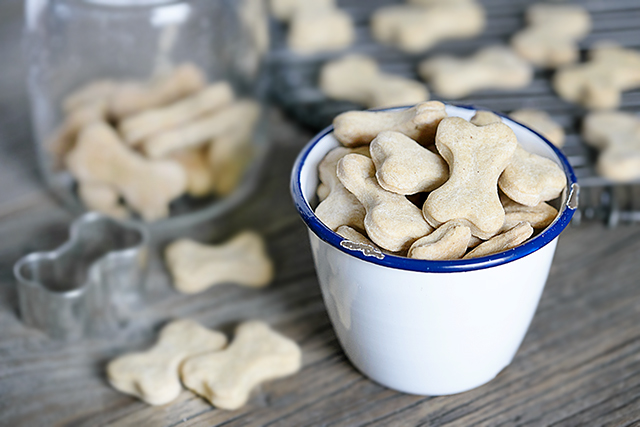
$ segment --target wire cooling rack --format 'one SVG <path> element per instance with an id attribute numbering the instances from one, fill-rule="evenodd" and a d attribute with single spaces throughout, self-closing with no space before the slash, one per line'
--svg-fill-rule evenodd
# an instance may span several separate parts
<path id="1" fill-rule="evenodd" d="M 353 17 L 357 35 L 355 44 L 344 51 L 309 55 L 296 55 L 286 48 L 286 25 L 272 22 L 273 49 L 272 54 L 272 97 L 293 119 L 315 130 L 328 126 L 336 115 L 348 110 L 363 109 L 360 105 L 328 99 L 319 89 L 317 83 L 321 66 L 327 61 L 349 53 L 367 54 L 375 58 L 383 71 L 419 80 L 416 72 L 418 63 L 425 58 L 442 53 L 469 55 L 481 47 L 493 44 L 506 44 L 514 33 L 524 26 L 524 13 L 531 0 L 480 0 L 486 9 L 487 23 L 484 33 L 473 39 L 444 42 L 425 53 L 416 55 L 408 54 L 392 47 L 381 45 L 372 39 L 369 29 L 370 16 L 379 7 L 403 2 L 396 0 L 338 0 L 339 6 Z M 618 185 L 598 176 L 593 167 L 598 154 L 583 143 L 580 137 L 580 124 L 587 110 L 560 99 L 551 88 L 552 71 L 537 70 L 532 84 L 522 89 L 505 91 L 487 90 L 451 102 L 504 112 L 525 108 L 546 110 L 565 130 L 567 137 L 563 149 L 575 171 L 582 189 L 579 210 L 574 217 L 574 223 L 578 224 L 584 220 L 602 220 L 612 227 L 624 222 L 640 222 L 640 183 Z M 629 48 L 640 49 L 640 0 L 587 0 L 574 3 L 583 5 L 592 16 L 592 31 L 580 44 L 583 59 L 588 48 L 598 41 L 609 40 Z M 624 92 L 620 109 L 640 113 L 640 90 Z M 432 99 L 447 101 L 432 93 Z"/>

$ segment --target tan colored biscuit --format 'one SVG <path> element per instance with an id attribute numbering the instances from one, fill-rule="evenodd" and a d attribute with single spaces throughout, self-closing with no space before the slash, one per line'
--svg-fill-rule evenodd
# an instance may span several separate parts
<path id="1" fill-rule="evenodd" d="M 137 83 L 120 84 L 109 98 L 109 109 L 110 115 L 117 119 L 121 119 L 125 117 L 148 109 L 160 107 L 171 103 L 200 90 L 206 85 L 206 78 L 203 71 L 193 64 L 184 64 L 177 67 L 168 74 L 145 84 Z"/>
<path id="2" fill-rule="evenodd" d="M 526 16 L 528 27 L 516 33 L 511 41 L 511 45 L 520 56 L 537 66 L 552 68 L 575 62 L 579 57 L 578 41 L 589 33 L 591 26 L 591 19 L 586 9 L 577 5 L 534 4 L 528 8 Z"/>
<path id="3" fill-rule="evenodd" d="M 80 182 L 78 186 L 78 195 L 80 199 L 87 208 L 87 209 L 102 213 L 113 218 L 124 219 L 129 217 L 129 210 L 120 202 L 118 193 L 114 188 L 109 185 L 96 182 Z"/>
<path id="4" fill-rule="evenodd" d="M 383 248 L 394 252 L 406 249 L 417 239 L 428 234 L 433 230 L 426 222 L 422 216 L 419 209 L 410 202 L 403 196 L 389 192 L 380 187 L 375 177 L 375 167 L 372 160 L 359 154 L 348 154 L 338 162 L 337 175 L 342 183 L 358 200 L 365 207 L 366 213 L 364 221 L 365 229 L 368 235 L 374 243 Z"/>
<path id="5" fill-rule="evenodd" d="M 439 123 L 447 115 L 444 104 L 438 101 L 430 101 L 418 104 L 411 108 L 402 110 L 378 112 L 364 111 L 351 111 L 339 115 L 333 120 L 334 130 L 334 135 L 344 146 L 351 147 L 369 144 L 378 134 L 384 131 L 394 131 L 402 133 L 424 146 L 432 144 Z"/>
<path id="6" fill-rule="evenodd" d="M 544 157 L 528 152 L 518 145 L 511 160 L 498 180 L 499 187 L 508 197 L 517 202 L 529 206 L 535 206 L 544 201 L 552 200 L 559 196 L 566 185 L 566 177 L 561 168 L 553 161 Z"/>
<path id="7" fill-rule="evenodd" d="M 127 354 L 111 361 L 107 367 L 107 376 L 111 385 L 121 392 L 135 396 L 152 405 L 163 405 L 172 401 L 177 397 L 182 389 L 179 376 L 179 368 L 181 363 L 189 357 L 222 349 L 227 343 L 226 337 L 219 332 L 207 329 L 190 320 L 178 320 L 170 323 L 163 328 L 159 335 L 157 343 L 150 349 L 144 352 Z"/>
<path id="8" fill-rule="evenodd" d="M 450 177 L 446 183 L 430 193 L 423 207 L 423 215 L 432 226 L 438 226 L 446 222 L 457 219 L 470 227 L 473 235 L 485 239 L 489 238 L 499 231 L 504 222 L 504 211 L 497 192 L 497 180 L 509 163 L 518 143 L 515 135 L 509 127 L 502 123 L 493 123 L 486 126 L 478 127 L 459 117 L 448 117 L 440 123 L 436 137 L 436 146 L 449 165 Z"/>
<path id="9" fill-rule="evenodd" d="M 463 257 L 463 259 L 468 259 L 477 258 L 494 254 L 511 249 L 525 242 L 533 233 L 533 229 L 528 222 L 522 222 L 511 229 L 488 240 L 480 244 Z"/>
<path id="10" fill-rule="evenodd" d="M 427 7 L 410 5 L 398 5 L 383 7 L 375 11 L 371 19 L 371 31 L 374 38 L 379 42 L 396 46 L 404 51 L 413 53 L 425 51 L 440 42 L 449 39 L 471 38 L 481 33 L 485 25 L 485 15 L 483 7 L 479 4 L 474 2 L 435 2 Z"/>
<path id="11" fill-rule="evenodd" d="M 533 69 L 529 64 L 520 58 L 509 48 L 501 46 L 490 46 L 481 49 L 468 58 L 458 58 L 450 56 L 437 56 L 423 61 L 419 66 L 419 75 L 441 96 L 453 99 L 461 98 L 479 90 L 490 89 L 515 89 L 525 87 L 533 80 Z"/>
<path id="12" fill-rule="evenodd" d="M 611 44 L 607 44 L 596 47 L 590 51 L 590 61 L 585 63 L 566 66 L 557 71 L 553 78 L 553 86 L 557 93 L 565 100 L 582 105 L 590 109 L 610 109 L 617 108 L 620 104 L 622 92 L 640 87 L 640 52 L 632 49 L 626 49 Z"/>
<path id="13" fill-rule="evenodd" d="M 494 113 L 490 111 L 485 110 L 481 110 L 476 112 L 469 122 L 477 126 L 485 126 L 494 123 L 502 123 L 502 119 Z"/>
<path id="14" fill-rule="evenodd" d="M 564 145 L 565 133 L 562 127 L 552 119 L 550 115 L 544 111 L 532 109 L 522 109 L 511 112 L 509 116 L 513 119 L 527 126 L 540 133 L 557 147 L 561 147 Z"/>
<path id="15" fill-rule="evenodd" d="M 244 98 L 226 107 L 207 114 L 195 120 L 144 140 L 142 149 L 150 158 L 161 158 L 179 150 L 205 145 L 213 139 L 221 137 L 238 132 L 254 119 L 260 113 L 260 107 L 258 103 Z"/>
<path id="16" fill-rule="evenodd" d="M 321 8 L 332 9 L 336 7 L 336 0 L 315 0 L 311 1 L 307 0 L 270 0 L 269 5 L 271 14 L 279 20 L 284 22 L 291 20 L 294 15 L 301 9 L 310 8 Z"/>
<path id="17" fill-rule="evenodd" d="M 369 108 L 385 108 L 405 106 L 411 106 L 428 100 L 430 95 L 425 85 L 421 82 L 403 77 L 384 73 L 380 73 L 372 86 L 370 90 L 369 102 L 365 105 Z"/>
<path id="18" fill-rule="evenodd" d="M 272 281 L 274 273 L 273 264 L 266 251 L 265 244 L 261 236 L 252 231 L 244 231 L 223 244 L 217 245 L 206 245 L 187 239 L 180 239 L 170 244 L 165 251 L 165 260 L 173 278 L 174 284 L 178 291 L 189 294 L 201 292 L 212 286 L 224 283 L 232 283 L 253 288 L 260 288 L 266 286 Z"/>
<path id="19" fill-rule="evenodd" d="M 582 136 L 588 144 L 600 150 L 596 167 L 599 174 L 613 181 L 620 182 L 629 182 L 640 178 L 640 118 L 635 114 L 616 111 L 617 112 L 601 112 L 588 114 L 583 123 Z"/>
<path id="20" fill-rule="evenodd" d="M 380 132 L 370 145 L 371 157 L 376 167 L 376 177 L 380 186 L 388 191 L 404 195 L 409 195 L 421 192 L 431 191 L 446 182 L 449 172 L 447 163 L 438 155 L 433 153 L 402 133 L 390 131 Z"/>
<path id="21" fill-rule="evenodd" d="M 184 193 L 188 184 L 184 170 L 177 162 L 169 160 L 149 160 L 133 151 L 121 141 L 115 130 L 105 123 L 97 122 L 85 128 L 80 134 L 76 146 L 66 157 L 67 166 L 72 175 L 81 183 L 95 183 L 108 185 L 121 194 L 128 206 L 141 215 L 144 220 L 151 221 L 168 216 L 170 202 Z"/>
<path id="22" fill-rule="evenodd" d="M 379 71 L 377 63 L 373 58 L 363 55 L 357 55 L 353 54 L 325 63 L 321 69 L 320 74 L 319 85 L 323 93 L 328 97 L 333 99 L 349 101 L 366 106 L 370 104 L 371 100 L 371 89 L 374 83 L 379 78 Z"/>
<path id="23" fill-rule="evenodd" d="M 331 191 L 330 187 L 324 183 L 321 182 L 318 186 L 316 193 L 317 193 L 318 198 L 319 202 L 321 202 L 325 200 L 329 195 Z"/>
<path id="24" fill-rule="evenodd" d="M 355 32 L 353 22 L 349 14 L 339 9 L 319 7 L 297 9 L 290 22 L 287 44 L 290 49 L 298 53 L 307 54 L 323 51 L 332 51 L 344 49 L 350 46 L 355 39 Z"/>
<path id="25" fill-rule="evenodd" d="M 186 387 L 209 401 L 219 409 L 234 410 L 246 404 L 252 389 L 263 382 L 291 375 L 301 368 L 301 350 L 295 342 L 277 333 L 264 323 L 256 321 L 242 323 L 237 329 L 233 341 L 225 350 L 192 357 L 185 361 L 180 370 L 182 380 Z"/>
<path id="26" fill-rule="evenodd" d="M 353 153 L 368 154 L 368 147 L 364 147 L 356 149 L 350 149 L 343 147 L 337 147 L 328 153 L 319 165 L 319 178 L 322 183 L 329 187 L 329 194 L 317 207 L 315 211 L 316 216 L 328 227 L 334 231 L 341 226 L 346 225 L 361 231 L 365 229 L 364 225 L 365 209 L 355 196 L 346 189 L 337 177 L 337 165 L 340 159 L 349 154 Z"/>
<path id="27" fill-rule="evenodd" d="M 501 193 L 500 199 L 505 211 L 505 224 L 501 231 L 506 231 L 512 228 L 520 222 L 527 222 L 535 229 L 541 229 L 545 228 L 552 223 L 557 216 L 558 212 L 554 207 L 544 202 L 541 202 L 534 206 L 528 206 L 520 204 L 510 199 L 505 195 Z"/>
<path id="28" fill-rule="evenodd" d="M 184 169 L 187 179 L 187 193 L 193 197 L 203 197 L 211 194 L 213 190 L 214 180 L 211 168 L 209 164 L 206 151 L 206 147 L 198 147 L 196 148 L 186 149 L 173 154 L 170 158 L 180 164 Z"/>
<path id="29" fill-rule="evenodd" d="M 415 241 L 409 250 L 408 255 L 411 258 L 430 260 L 442 260 L 459 259 L 463 257 L 467 249 L 471 235 L 470 228 L 465 225 L 461 222 L 454 220 L 443 224 L 430 234 Z"/>
<path id="30" fill-rule="evenodd" d="M 131 145 L 137 145 L 145 139 L 167 130 L 183 125 L 195 120 L 205 114 L 219 109 L 231 103 L 234 97 L 233 90 L 228 82 L 220 82 L 211 85 L 189 96 L 167 106 L 159 108 L 146 110 L 125 119 L 119 124 L 119 130 L 125 141 Z"/>

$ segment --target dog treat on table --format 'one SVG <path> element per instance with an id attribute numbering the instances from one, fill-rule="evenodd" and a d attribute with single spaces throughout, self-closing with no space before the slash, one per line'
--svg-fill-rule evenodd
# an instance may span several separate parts
<path id="1" fill-rule="evenodd" d="M 231 283 L 253 288 L 260 288 L 269 284 L 272 280 L 274 272 L 273 264 L 266 251 L 265 244 L 261 236 L 253 232 L 246 231 L 237 235 L 225 243 L 218 245 L 206 245 L 187 239 L 180 239 L 170 244 L 165 251 L 165 259 L 177 290 L 188 294 L 201 292 L 216 284 Z"/>
<path id="2" fill-rule="evenodd" d="M 338 59 L 328 62 L 321 68 L 319 83 L 320 88 L 327 97 L 338 100 L 344 100 L 360 104 L 369 108 L 379 108 L 412 105 L 429 99 L 429 93 L 425 85 L 420 82 L 400 76 L 381 72 L 375 60 L 364 55 L 348 55 Z"/>
<path id="3" fill-rule="evenodd" d="M 460 221 L 454 220 L 443 224 L 430 234 L 415 241 L 408 251 L 408 256 L 412 258 L 430 260 L 438 260 L 459 259 L 463 257 L 467 250 L 471 236 L 471 229 Z"/>
<path id="4" fill-rule="evenodd" d="M 288 376 L 300 370 L 301 366 L 301 350 L 296 343 L 271 329 L 267 324 L 257 321 L 248 321 L 240 325 L 236 330 L 234 339 L 228 347 L 221 351 L 207 353 L 188 358 L 182 365 L 180 371 L 182 380 L 187 388 L 208 400 L 211 404 L 220 409 L 235 410 L 246 404 L 253 388 L 264 382 Z"/>
<path id="5" fill-rule="evenodd" d="M 375 167 L 373 162 L 370 158 L 357 154 L 348 154 L 338 162 L 337 175 L 345 188 L 351 192 L 365 208 L 366 214 L 364 221 L 365 229 L 372 241 L 384 249 L 395 252 L 407 249 L 417 239 L 428 234 L 433 230 L 421 215 L 420 210 L 404 197 L 387 191 L 380 187 L 375 177 Z"/>
<path id="6" fill-rule="evenodd" d="M 425 6 L 407 5 L 396 5 L 383 7 L 375 11 L 371 19 L 371 31 L 374 39 L 382 43 L 396 46 L 404 51 L 414 53 L 425 51 L 440 42 L 449 39 L 471 38 L 481 33 L 485 26 L 485 15 L 483 7 L 474 1 L 438 1 Z"/>
<path id="7" fill-rule="evenodd" d="M 379 185 L 386 190 L 399 194 L 407 195 L 430 191 L 440 186 L 447 180 L 449 173 L 448 165 L 440 156 L 431 152 L 400 132 L 386 131 L 380 133 L 370 144 L 371 157 L 376 167 L 376 175 Z"/>
<path id="8" fill-rule="evenodd" d="M 552 119 L 550 115 L 544 111 L 532 109 L 523 109 L 519 110 L 515 110 L 508 115 L 515 120 L 527 126 L 540 133 L 557 147 L 561 147 L 564 145 L 565 137 L 565 133 L 562 127 Z"/>
<path id="9" fill-rule="evenodd" d="M 152 405 L 164 405 L 174 400 L 182 390 L 179 374 L 179 366 L 189 357 L 204 353 L 221 350 L 227 344 L 227 339 L 222 333 L 205 328 L 192 320 L 176 320 L 165 326 L 160 333 L 157 343 L 150 349 L 144 352 L 127 354 L 111 361 L 107 367 L 107 377 L 111 385 L 121 392 L 135 396 Z"/>
<path id="10" fill-rule="evenodd" d="M 511 49 L 501 46 L 490 46 L 481 49 L 471 56 L 466 58 L 461 58 L 445 55 L 436 56 L 423 61 L 419 66 L 419 74 L 437 94 L 446 98 L 455 99 L 463 97 L 480 90 L 489 89 L 515 89 L 525 87 L 532 81 L 533 71 L 532 66 L 516 55 Z"/>
<path id="11" fill-rule="evenodd" d="M 169 202 L 186 192 L 187 180 L 184 170 L 177 162 L 168 160 L 149 160 L 127 147 L 119 137 L 114 129 L 105 123 L 97 122 L 84 129 L 80 134 L 76 146 L 66 157 L 66 163 L 69 170 L 80 183 L 95 183 L 109 185 L 121 195 L 129 206 L 149 222 L 169 215 Z"/>
<path id="12" fill-rule="evenodd" d="M 403 110 L 374 112 L 368 111 L 351 111 L 338 115 L 333 122 L 335 136 L 341 144 L 350 147 L 369 144 L 378 134 L 384 131 L 394 131 L 402 133 L 424 146 L 433 144 L 437 127 L 441 120 L 446 117 L 445 105 L 438 101 L 422 102 L 411 108 Z"/>
<path id="13" fill-rule="evenodd" d="M 547 68 L 553 68 L 575 62 L 579 59 L 579 49 L 576 43 L 588 34 L 591 28 L 591 21 L 589 13 L 584 8 L 577 5 L 555 4 L 534 4 L 527 9 L 526 16 L 528 26 L 514 35 L 511 41 L 511 45 L 520 56 L 535 65 Z"/>
<path id="14" fill-rule="evenodd" d="M 583 122 L 582 135 L 585 142 L 600 151 L 596 166 L 597 172 L 602 176 L 612 181 L 619 182 L 628 182 L 640 179 L 640 118 L 637 114 L 617 111 L 610 112 L 598 112 L 587 115 Z"/>
<path id="15" fill-rule="evenodd" d="M 581 105 L 589 109 L 597 110 L 617 108 L 620 104 L 622 92 L 640 87 L 640 51 L 632 49 L 623 48 L 611 43 L 605 43 L 594 47 L 589 53 L 589 61 L 560 68 L 554 75 L 552 83 L 555 90 L 564 100 Z"/>

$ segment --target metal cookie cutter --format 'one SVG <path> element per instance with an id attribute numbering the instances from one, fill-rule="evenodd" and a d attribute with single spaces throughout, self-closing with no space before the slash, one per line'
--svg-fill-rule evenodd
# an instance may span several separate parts
<path id="1" fill-rule="evenodd" d="M 18 286 L 19 309 L 23 321 L 28 325 L 41 329 L 54 339 L 72 340 L 88 336 L 106 335 L 123 327 L 128 321 L 133 306 L 139 301 L 146 272 L 149 239 L 147 230 L 140 224 L 117 221 L 99 213 L 89 212 L 76 219 L 71 225 L 69 240 L 53 251 L 32 253 L 20 259 L 13 267 Z"/>

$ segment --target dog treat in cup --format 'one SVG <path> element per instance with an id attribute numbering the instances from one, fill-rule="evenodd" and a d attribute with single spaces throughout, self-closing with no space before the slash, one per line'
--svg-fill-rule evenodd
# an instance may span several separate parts
<path id="1" fill-rule="evenodd" d="M 338 338 L 349 359 L 363 373 L 378 383 L 403 392 L 425 395 L 443 395 L 463 392 L 487 383 L 511 362 L 530 324 L 546 281 L 559 235 L 569 223 L 577 207 L 578 185 L 568 160 L 554 145 L 530 129 L 504 116 L 483 114 L 488 120 L 469 120 L 478 112 L 472 108 L 446 105 L 446 118 L 440 117 L 433 132 L 426 133 L 419 142 L 421 146 L 437 148 L 431 151 L 449 165 L 446 180 L 438 186 L 407 196 L 387 190 L 378 183 L 376 163 L 361 154 L 350 153 L 337 162 L 337 177 L 348 192 L 352 191 L 366 211 L 364 229 L 351 230 L 342 226 L 328 228 L 314 212 L 319 181 L 318 166 L 329 152 L 340 147 L 342 138 L 331 126 L 318 135 L 303 149 L 292 170 L 291 189 L 296 207 L 307 226 L 319 281 L 327 309 Z M 528 206 L 513 200 L 499 190 L 499 178 L 512 160 L 517 148 L 547 160 L 563 175 L 564 182 L 557 198 Z M 378 126 L 378 132 L 366 129 L 364 117 L 356 116 L 357 128 L 348 123 L 350 112 L 335 122 L 343 129 L 350 129 L 348 144 L 368 146 L 381 132 L 392 130 L 416 140 L 396 126 Z M 420 218 L 401 199 L 416 207 L 433 205 L 428 199 L 452 179 L 456 179 L 457 192 L 451 192 L 445 205 L 450 215 L 434 221 L 440 202 L 427 209 L 431 216 Z M 378 112 L 386 119 L 415 117 L 410 107 Z M 488 161 L 482 161 L 494 147 L 482 143 L 493 138 L 505 146 Z M 482 208 L 472 218 L 468 215 L 483 198 L 491 201 L 492 209 Z M 374 208 L 377 227 L 372 234 L 366 218 Z M 396 222 L 404 219 L 415 226 L 389 226 L 385 219 Z M 431 225 L 417 231 L 417 225 L 423 221 Z M 481 191 L 476 201 L 470 189 Z M 461 142 L 476 149 L 461 149 Z M 495 215 L 489 223 L 483 215 Z M 403 240 L 400 228 L 408 230 Z M 398 248 L 410 251 L 391 253 Z"/>

